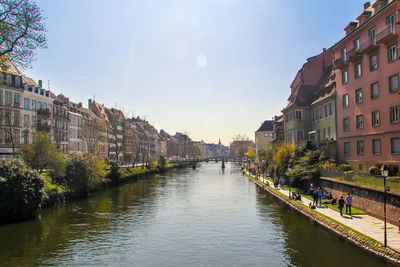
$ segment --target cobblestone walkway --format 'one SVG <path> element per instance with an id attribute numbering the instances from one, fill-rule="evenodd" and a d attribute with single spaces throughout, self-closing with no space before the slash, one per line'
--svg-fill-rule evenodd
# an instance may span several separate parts
<path id="1" fill-rule="evenodd" d="M 357 231 L 378 241 L 383 244 L 384 242 L 384 221 L 366 214 L 362 215 L 354 215 L 352 216 L 344 214 L 341 217 L 340 213 L 323 205 L 324 206 L 319 207 L 319 205 L 316 210 L 320 213 L 325 215 Z M 400 234 L 398 230 L 398 226 L 392 225 L 394 224 L 387 223 L 387 234 L 388 246 L 393 249 L 400 251 Z M 308 207 L 312 201 L 302 196 L 302 201 L 297 201 Z M 278 191 L 287 196 L 289 196 L 289 191 L 286 189 L 279 189 Z M 259 180 L 265 183 L 268 180 L 264 178 L 260 178 Z M 269 180 L 268 182 L 270 187 L 274 189 L 273 185 Z"/>

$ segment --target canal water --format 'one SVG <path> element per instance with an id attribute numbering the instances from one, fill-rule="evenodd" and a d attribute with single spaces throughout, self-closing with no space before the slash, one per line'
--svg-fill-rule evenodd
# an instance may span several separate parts
<path id="1" fill-rule="evenodd" d="M 88 199 L 67 204 L 63 206 L 43 210 L 37 219 L 15 224 L 0 226 L 0 266 L 44 266 L 48 265 L 77 266 L 87 265 L 102 266 L 364 266 L 390 266 L 390 264 L 354 246 L 301 215 L 255 185 L 240 173 L 240 167 L 230 162 L 222 172 L 220 163 L 200 163 L 196 170 L 189 169 L 174 170 L 165 174 L 146 177 L 126 185 L 96 194 Z"/>

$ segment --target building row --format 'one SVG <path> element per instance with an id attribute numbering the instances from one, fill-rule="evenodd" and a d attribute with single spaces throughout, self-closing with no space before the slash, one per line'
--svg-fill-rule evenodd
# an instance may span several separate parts
<path id="1" fill-rule="evenodd" d="M 399 83 L 400 61 L 399 55 L 400 7 L 400 0 L 377 0 L 372 3 L 366 2 L 360 15 L 345 27 L 345 35 L 329 49 L 323 49 L 322 53 L 308 59 L 297 73 L 290 86 L 290 92 L 287 105 L 283 109 L 281 115 L 268 122 L 271 126 L 265 132 L 262 125 L 256 133 L 256 149 L 263 149 L 266 143 L 278 143 L 282 142 L 298 144 L 312 143 L 338 162 L 350 164 L 355 171 L 367 172 L 370 167 L 378 163 L 399 164 L 400 160 L 400 96 Z"/>
<path id="2" fill-rule="evenodd" d="M 62 94 L 56 96 L 49 90 L 44 89 L 40 79 L 37 83 L 32 79 L 21 74 L 12 63 L 8 62 L 1 68 L 0 93 L 0 158 L 8 159 L 23 152 L 24 145 L 33 143 L 34 134 L 38 131 L 48 132 L 53 142 L 57 144 L 58 148 L 65 153 L 79 153 L 88 152 L 96 154 L 102 157 L 117 160 L 122 164 L 142 163 L 147 162 L 149 158 L 158 158 L 161 154 L 172 159 L 189 158 L 194 156 L 194 141 L 185 134 L 179 133 L 171 135 L 162 130 L 159 131 L 147 121 L 139 117 L 127 118 L 122 111 L 114 108 L 109 108 L 89 98 L 87 108 L 81 102 L 75 103 Z M 226 147 L 219 143 L 218 145 L 201 142 L 201 147 L 205 149 L 203 154 L 212 156 L 226 154 Z"/>

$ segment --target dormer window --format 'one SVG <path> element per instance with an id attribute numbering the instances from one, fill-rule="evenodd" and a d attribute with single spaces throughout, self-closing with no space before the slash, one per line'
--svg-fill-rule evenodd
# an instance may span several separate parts
<path id="1" fill-rule="evenodd" d="M 375 13 L 379 12 L 386 4 L 387 2 L 387 0 L 377 0 L 373 5 L 372 7 L 375 9 Z"/>
<path id="2" fill-rule="evenodd" d="M 15 77 L 15 85 L 16 87 L 20 87 L 20 78 L 19 77 Z"/>
<path id="3" fill-rule="evenodd" d="M 24 90 L 27 91 L 28 91 L 28 85 L 26 83 L 24 86 Z"/>
<path id="4" fill-rule="evenodd" d="M 12 76 L 11 75 L 7 75 L 7 85 L 10 86 L 12 85 Z"/>
<path id="5" fill-rule="evenodd" d="M 34 87 L 34 93 L 38 93 L 38 87 Z"/>

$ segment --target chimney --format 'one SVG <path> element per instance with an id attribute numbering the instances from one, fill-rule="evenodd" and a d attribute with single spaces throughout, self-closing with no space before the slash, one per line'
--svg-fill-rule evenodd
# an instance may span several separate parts
<path id="1" fill-rule="evenodd" d="M 42 87 L 42 80 L 38 80 L 38 84 L 41 89 Z"/>
<path id="2" fill-rule="evenodd" d="M 366 2 L 364 5 L 364 10 L 368 8 L 370 6 L 370 2 Z"/>
<path id="3" fill-rule="evenodd" d="M 92 104 L 92 100 L 90 98 L 88 101 L 88 107 L 89 109 Z"/>

